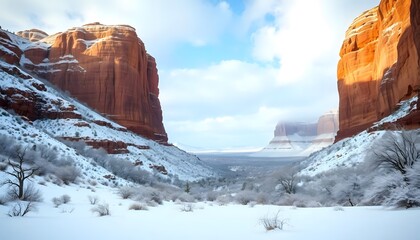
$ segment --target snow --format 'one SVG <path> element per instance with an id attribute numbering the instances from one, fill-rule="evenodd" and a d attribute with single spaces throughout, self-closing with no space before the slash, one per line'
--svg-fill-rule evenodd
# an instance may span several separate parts
<path id="1" fill-rule="evenodd" d="M 48 84 L 34 78 L 24 79 L 10 75 L 6 72 L 0 71 L 0 81 L 2 89 L 14 88 L 24 92 L 32 93 L 45 101 L 45 106 L 48 111 L 57 112 L 62 112 L 74 106 L 76 108 L 72 112 L 81 115 L 82 119 L 39 119 L 30 124 L 23 121 L 24 123 L 16 125 L 17 118 L 21 122 L 20 117 L 15 118 L 5 111 L 1 110 L 6 115 L 0 115 L 1 128 L 0 133 L 11 136 L 25 144 L 43 144 L 47 144 L 52 147 L 57 146 L 61 155 L 69 155 L 77 161 L 78 165 L 83 166 L 87 169 L 93 169 L 90 159 L 78 156 L 73 149 L 65 150 L 69 148 L 56 139 L 60 137 L 75 137 L 86 138 L 96 140 L 104 140 L 119 141 L 140 146 L 147 146 L 149 149 L 140 149 L 136 147 L 128 147 L 130 153 L 124 154 L 114 154 L 115 157 L 128 160 L 134 162 L 138 160 L 143 161 L 143 169 L 150 172 L 154 171 L 148 165 L 163 165 L 171 176 L 178 176 L 178 179 L 192 181 L 216 175 L 211 169 L 195 156 L 187 153 L 173 146 L 165 146 L 151 140 L 146 139 L 127 130 L 122 126 L 112 121 L 97 113 L 63 93 L 50 87 Z M 47 91 L 39 91 L 33 86 L 34 84 L 45 85 Z M 11 68 L 16 67 L 0 61 L 0 65 L 5 68 Z M 103 121 L 112 127 L 97 125 L 96 121 Z M 74 127 L 78 123 L 87 123 L 90 127 Z M 94 174 L 106 174 L 110 174 L 104 170 Z M 72 55 L 67 55 L 63 59 L 71 59 Z M 28 137 L 35 135 L 39 137 L 33 139 Z M 85 175 L 92 174 L 83 170 Z M 18 98 L 25 98 L 23 95 Z M 22 135 L 27 136 L 22 139 Z"/>
<path id="2" fill-rule="evenodd" d="M 415 96 L 410 99 L 403 101 L 399 103 L 399 108 L 392 114 L 382 119 L 376 123 L 375 122 L 374 126 L 378 126 L 384 123 L 390 122 L 388 123 L 394 122 L 399 119 L 407 115 L 412 111 L 417 109 L 417 104 L 414 104 L 413 107 L 411 107 L 413 103 L 417 102 L 419 97 Z"/>
<path id="3" fill-rule="evenodd" d="M 89 187 L 82 185 L 74 185 L 61 187 L 48 182 L 44 185 L 37 185 L 43 194 L 45 200 L 37 205 L 38 211 L 29 213 L 26 217 L 7 217 L 10 206 L 0 206 L 0 224 L 2 228 L 0 235 L 0 239 L 31 239 L 35 240 L 50 239 L 72 240 L 77 239 L 144 239 L 165 240 L 169 239 L 196 240 L 232 239 L 253 240 L 283 239 L 287 240 L 316 239 L 338 239 L 342 240 L 367 239 L 374 240 L 415 239 L 418 235 L 418 221 L 420 217 L 420 209 L 404 210 L 389 210 L 381 207 L 299 208 L 287 206 L 255 205 L 254 207 L 230 204 L 221 206 L 212 202 L 203 202 L 191 203 L 193 207 L 193 212 L 181 212 L 184 203 L 165 202 L 157 207 L 149 207 L 149 211 L 136 211 L 127 209 L 135 201 L 122 199 L 115 194 L 115 189 L 102 186 Z M 261 218 L 274 216 L 279 210 L 279 219 L 288 220 L 283 230 L 266 231 L 261 224 Z M 100 203 L 108 203 L 112 215 L 100 217 L 91 212 L 92 206 L 88 200 L 88 196 L 97 196 Z M 71 197 L 71 202 L 55 207 L 50 199 L 61 196 L 66 193 Z M 42 181 L 38 178 L 36 182 Z"/>
<path id="4" fill-rule="evenodd" d="M 301 172 L 302 175 L 314 176 L 320 173 L 339 167 L 351 167 L 363 162 L 368 150 L 371 149 L 372 145 L 377 139 L 381 138 L 385 131 L 376 131 L 368 133 L 367 131 L 364 131 L 350 138 L 346 138 L 311 155 L 301 165 L 307 165 Z M 412 104 L 418 100 L 417 96 L 415 96 L 399 103 L 399 108 L 392 114 L 373 124 L 373 127 L 377 127 L 385 123 L 392 123 L 407 115 L 412 111 L 416 109 L 416 105 Z"/>

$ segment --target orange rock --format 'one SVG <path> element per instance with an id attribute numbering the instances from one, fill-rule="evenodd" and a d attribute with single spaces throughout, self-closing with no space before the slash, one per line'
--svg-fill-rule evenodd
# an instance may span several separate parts
<path id="1" fill-rule="evenodd" d="M 144 44 L 138 37 L 134 28 L 125 25 L 109 26 L 93 23 L 74 28 L 40 40 L 51 44 L 51 48 L 33 47 L 24 52 L 25 56 L 34 64 L 27 63 L 25 67 L 45 78 L 63 90 L 69 91 L 71 95 L 120 124 L 137 133 L 149 138 L 163 142 L 167 142 L 167 136 L 162 121 L 162 112 L 159 99 L 158 76 L 155 59 L 146 52 Z"/>
<path id="2" fill-rule="evenodd" d="M 36 29 L 32 29 L 30 30 L 20 31 L 15 34 L 19 36 L 20 36 L 29 40 L 32 42 L 35 42 L 40 40 L 48 36 L 48 34 L 40 30 Z"/>
<path id="3" fill-rule="evenodd" d="M 374 122 L 390 114 L 395 110 L 397 103 L 406 98 L 414 96 L 420 85 L 419 64 L 419 56 L 420 38 L 415 36 L 419 36 L 420 32 L 419 23 L 419 15 L 420 7 L 418 2 L 409 0 L 382 0 L 379 6 L 365 12 L 354 21 L 347 31 L 340 53 L 340 59 L 337 72 L 340 101 L 339 107 L 340 129 L 337 135 L 336 141 L 355 134 L 367 128 Z"/>

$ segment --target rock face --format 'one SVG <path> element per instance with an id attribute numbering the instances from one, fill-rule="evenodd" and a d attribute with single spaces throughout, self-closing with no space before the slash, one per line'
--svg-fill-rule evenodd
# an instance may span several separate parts
<path id="1" fill-rule="evenodd" d="M 45 38 L 42 31 L 34 30 L 24 31 L 17 34 L 35 42 L 32 46 L 24 49 L 20 62 L 25 68 L 46 79 L 86 104 L 120 124 L 137 133 L 151 139 L 166 143 L 167 137 L 162 121 L 162 112 L 159 99 L 158 76 L 155 59 L 146 52 L 144 44 L 138 37 L 134 28 L 124 25 L 108 26 L 95 23 L 74 28 Z"/>
<path id="2" fill-rule="evenodd" d="M 317 123 L 302 123 L 296 122 L 278 123 L 274 132 L 274 137 L 264 149 L 256 154 L 258 156 L 283 157 L 296 156 L 307 156 L 314 152 L 319 150 L 333 143 L 335 135 L 338 130 L 338 115 L 337 111 L 330 111 L 320 117 Z"/>
<path id="3" fill-rule="evenodd" d="M 32 29 L 30 30 L 20 31 L 15 34 L 19 36 L 20 36 L 29 40 L 32 42 L 36 42 L 47 37 L 48 35 L 48 34 L 40 30 L 36 29 Z"/>
<path id="4" fill-rule="evenodd" d="M 420 86 L 419 54 L 420 50 L 420 5 L 419 1 L 403 0 L 382 0 L 378 6 L 357 17 L 347 31 L 340 53 L 340 59 L 337 72 L 340 101 L 339 107 L 340 125 L 336 140 L 351 136 L 367 128 L 373 123 L 394 112 L 399 102 L 418 94 Z"/>

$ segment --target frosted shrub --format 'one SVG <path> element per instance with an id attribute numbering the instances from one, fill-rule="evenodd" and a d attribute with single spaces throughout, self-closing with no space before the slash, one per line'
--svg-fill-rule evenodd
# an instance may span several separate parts
<path id="1" fill-rule="evenodd" d="M 212 202 L 216 200 L 218 196 L 218 193 L 214 191 L 209 191 L 208 193 L 207 191 L 206 198 L 207 201 L 211 201 Z"/>
<path id="2" fill-rule="evenodd" d="M 145 204 L 139 203 L 134 203 L 130 205 L 129 210 L 134 210 L 138 211 L 140 210 L 147 211 L 148 209 L 148 208 Z"/>
<path id="3" fill-rule="evenodd" d="M 275 230 L 276 229 L 283 230 L 288 221 L 287 219 L 281 219 L 279 215 L 280 213 L 280 209 L 276 214 L 270 217 L 271 216 L 266 216 L 260 219 L 260 222 L 267 231 Z"/>
<path id="4" fill-rule="evenodd" d="M 126 199 L 131 198 L 134 194 L 134 189 L 131 187 L 125 186 L 118 189 L 118 194 L 124 199 Z"/>
<path id="5" fill-rule="evenodd" d="M 171 197 L 172 201 L 190 202 L 194 202 L 195 200 L 194 196 L 191 195 L 187 193 L 183 192 L 181 193 L 174 193 Z"/>
<path id="6" fill-rule="evenodd" d="M 71 201 L 71 197 L 69 195 L 65 194 L 59 197 L 56 197 L 52 198 L 52 203 L 53 201 L 54 207 L 58 208 L 57 207 L 63 204 L 66 204 L 70 202 Z"/>
<path id="7" fill-rule="evenodd" d="M 247 205 L 249 202 L 254 201 L 255 201 L 255 195 L 257 194 L 251 191 L 242 191 L 238 193 L 237 193 L 235 197 L 235 198 L 237 202 L 243 205 Z"/>
<path id="8" fill-rule="evenodd" d="M 75 183 L 76 179 L 81 175 L 80 170 L 75 167 L 71 165 L 67 166 L 61 167 L 56 168 L 55 172 L 54 173 L 56 176 L 64 182 L 64 184 L 68 185 L 71 183 Z"/>
<path id="9" fill-rule="evenodd" d="M 43 200 L 43 198 L 41 192 L 40 193 L 39 189 L 35 188 L 33 184 L 30 183 L 25 187 L 24 192 L 23 198 L 19 200 L 34 202 L 42 202 Z M 18 188 L 13 186 L 14 187 L 10 187 L 8 191 L 8 195 L 9 199 L 14 200 L 19 199 L 18 194 Z"/>
<path id="10" fill-rule="evenodd" d="M 336 206 L 332 209 L 335 211 L 344 211 L 344 208 L 341 206 Z"/>
<path id="11" fill-rule="evenodd" d="M 93 196 L 89 195 L 88 198 L 89 201 L 91 205 L 94 205 L 98 203 L 99 201 L 99 197 L 97 196 Z"/>
<path id="12" fill-rule="evenodd" d="M 181 206 L 180 210 L 183 212 L 193 212 L 194 207 L 193 204 L 189 203 L 185 203 Z"/>
<path id="13" fill-rule="evenodd" d="M 233 201 L 232 197 L 229 195 L 220 195 L 222 196 L 218 196 L 216 200 L 216 202 L 217 202 L 219 206 L 223 206 L 227 205 Z"/>
<path id="14" fill-rule="evenodd" d="M 8 165 L 6 163 L 2 162 L 0 162 L 0 171 L 5 171 L 7 169 Z"/>
<path id="15" fill-rule="evenodd" d="M 420 206 L 420 165 L 419 161 L 420 157 L 420 151 L 417 144 L 420 142 L 419 131 L 396 131 L 392 132 L 390 131 L 385 134 L 383 138 L 376 142 L 376 150 L 368 156 L 372 167 L 376 170 L 377 176 L 373 178 L 373 183 L 365 194 L 365 201 L 369 204 L 381 204 L 387 206 L 403 207 L 407 208 Z"/>
<path id="16" fill-rule="evenodd" d="M 105 216 L 110 215 L 109 204 L 105 203 L 101 204 L 99 204 L 92 208 L 91 210 L 93 213 L 97 213 L 98 215 L 98 216 L 102 217 L 100 216 Z"/>

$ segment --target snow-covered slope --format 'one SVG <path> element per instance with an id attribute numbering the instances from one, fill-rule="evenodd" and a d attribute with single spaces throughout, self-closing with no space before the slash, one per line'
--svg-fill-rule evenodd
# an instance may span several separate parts
<path id="1" fill-rule="evenodd" d="M 165 178 L 172 178 L 176 176 L 182 180 L 193 180 L 214 176 L 214 172 L 195 156 L 168 144 L 163 145 L 151 140 L 146 139 L 129 131 L 124 127 L 102 116 L 61 91 L 54 88 L 47 82 L 32 76 L 19 66 L 9 64 L 1 59 L 0 64 L 0 134 L 13 137 L 23 145 L 31 146 L 36 145 L 46 145 L 55 149 L 61 156 L 69 156 L 77 161 L 77 165 L 81 166 L 82 171 L 92 168 L 91 160 L 77 154 L 75 150 L 59 141 L 63 139 L 74 141 L 82 141 L 93 147 L 103 147 L 115 157 L 134 162 L 141 163 L 139 167 L 150 172 L 156 172 Z M 12 34 L 7 33 L 14 43 L 24 48 L 28 43 Z M 110 173 L 103 169 L 94 173 L 99 176 Z"/>
<path id="2" fill-rule="evenodd" d="M 301 172 L 302 175 L 314 176 L 314 175 L 339 167 L 352 167 L 364 161 L 367 154 L 376 140 L 381 138 L 387 128 L 393 128 L 400 118 L 401 119 L 410 114 L 417 112 L 416 102 L 418 100 L 417 96 L 399 103 L 399 109 L 392 114 L 375 123 L 371 128 L 360 133 L 350 138 L 346 138 L 311 155 L 301 165 L 305 167 Z"/>

